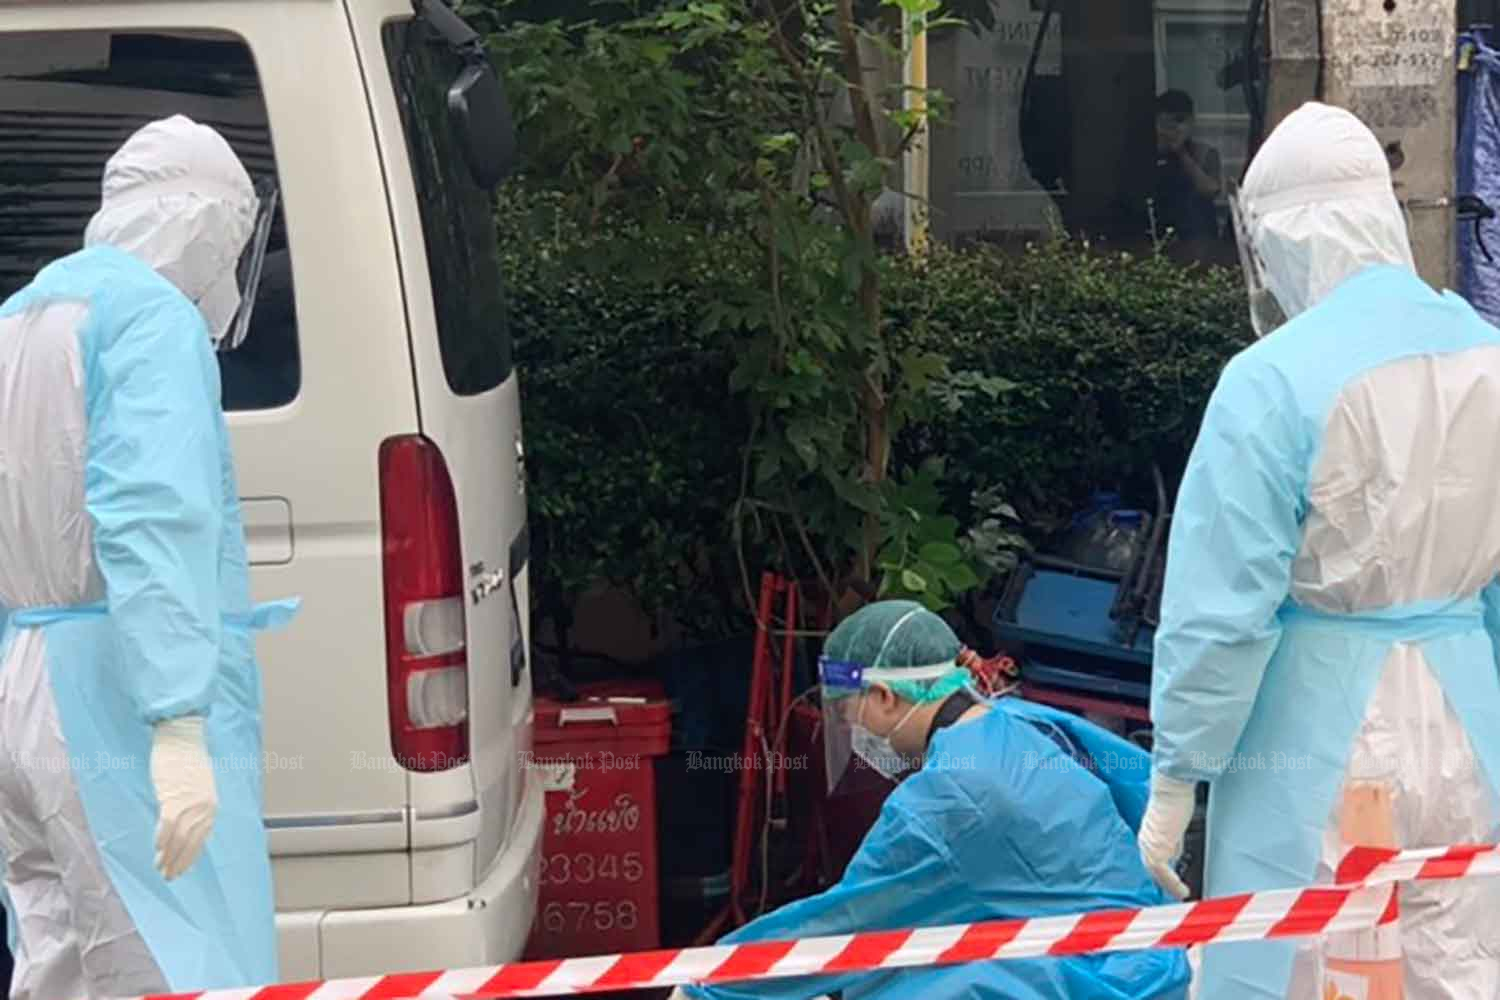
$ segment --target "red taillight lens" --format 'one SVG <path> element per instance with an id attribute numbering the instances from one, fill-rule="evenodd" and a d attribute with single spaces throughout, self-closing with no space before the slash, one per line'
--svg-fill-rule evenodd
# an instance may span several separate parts
<path id="1" fill-rule="evenodd" d="M 440 771 L 459 766 L 469 759 L 467 716 L 468 687 L 464 582 L 457 504 L 451 480 L 440 450 L 427 438 L 415 435 L 387 439 L 379 450 L 390 730 L 394 754 L 403 767 L 416 771 Z"/>

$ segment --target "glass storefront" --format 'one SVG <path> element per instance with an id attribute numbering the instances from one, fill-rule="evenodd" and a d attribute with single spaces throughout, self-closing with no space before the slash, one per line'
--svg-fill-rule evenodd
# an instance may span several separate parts
<path id="1" fill-rule="evenodd" d="M 1223 194 L 1226 181 L 1241 175 L 1252 142 L 1250 100 L 1243 73 L 1249 0 L 992 0 L 996 20 L 992 29 L 936 31 L 929 40 L 929 83 L 954 102 L 947 120 L 934 126 L 930 142 L 930 223 L 932 237 L 948 242 L 977 240 L 1019 244 L 1060 228 L 1121 249 L 1142 249 L 1162 242 L 1175 257 L 1233 263 L 1233 246 Z"/>

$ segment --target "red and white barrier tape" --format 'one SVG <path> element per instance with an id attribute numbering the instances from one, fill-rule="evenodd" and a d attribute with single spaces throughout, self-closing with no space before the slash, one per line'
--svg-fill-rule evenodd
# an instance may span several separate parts
<path id="1" fill-rule="evenodd" d="M 1500 843 L 1403 850 L 1355 847 L 1345 855 L 1334 878 L 1337 885 L 1375 885 L 1401 881 L 1454 879 L 1475 876 L 1500 874 Z"/>
<path id="2" fill-rule="evenodd" d="M 1288 938 L 1370 928 L 1390 918 L 1395 882 L 1500 874 L 1500 844 L 1403 851 L 1358 848 L 1345 857 L 1335 886 L 1245 894 L 1158 907 L 813 938 L 529 962 L 479 968 L 181 994 L 143 1000 L 401 1000 L 438 997 L 489 1000 L 512 997 L 551 996 L 953 964 L 980 960 L 1011 959 L 1181 947 L 1201 944 Z"/>

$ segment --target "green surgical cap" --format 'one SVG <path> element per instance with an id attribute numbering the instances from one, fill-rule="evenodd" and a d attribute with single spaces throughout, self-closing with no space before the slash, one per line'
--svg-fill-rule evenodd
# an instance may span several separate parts
<path id="1" fill-rule="evenodd" d="M 920 678 L 901 680 L 889 675 L 866 678 L 866 685 L 877 682 L 887 685 L 898 696 L 915 703 L 942 699 L 972 682 L 972 676 L 955 662 L 963 646 L 951 628 L 941 617 L 915 602 L 892 600 L 868 605 L 841 622 L 829 636 L 824 646 L 824 656 L 831 660 L 855 664 L 878 673 L 911 671 L 923 674 Z"/>

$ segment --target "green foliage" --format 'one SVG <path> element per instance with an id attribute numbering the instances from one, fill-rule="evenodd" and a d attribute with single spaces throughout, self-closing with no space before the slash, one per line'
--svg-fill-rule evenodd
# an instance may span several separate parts
<path id="1" fill-rule="evenodd" d="M 933 458 L 892 486 L 890 499 L 880 514 L 884 541 L 877 564 L 883 575 L 879 597 L 918 600 L 931 610 L 939 611 L 955 604 L 962 595 L 981 584 L 969 553 L 956 540 L 961 530 L 957 519 L 943 512 L 942 482 L 944 460 Z"/>
<path id="2" fill-rule="evenodd" d="M 502 256 L 521 380 L 528 447 L 529 504 L 535 552 L 533 586 L 538 613 L 566 628 L 575 601 L 591 585 L 605 581 L 628 589 L 649 614 L 669 613 L 694 636 L 715 637 L 736 633 L 741 583 L 728 537 L 728 512 L 740 476 L 736 450 L 749 432 L 743 408 L 731 405 L 726 388 L 733 358 L 702 332 L 699 314 L 714 255 L 701 246 L 655 246 L 639 232 L 623 231 L 617 236 L 644 253 L 691 254 L 675 283 L 643 285 L 623 273 L 579 271 L 577 248 L 589 242 L 562 214 L 555 200 L 501 199 Z"/>
<path id="3" fill-rule="evenodd" d="M 979 583 L 1009 570 L 1025 545 L 1039 543 L 1098 486 L 1118 486 L 1149 505 L 1149 461 L 1158 460 L 1170 474 L 1182 466 L 1209 391 L 1226 359 L 1249 340 L 1243 299 L 1233 273 L 1183 269 L 1163 258 L 1096 254 L 1077 242 L 1059 242 L 1010 256 L 982 249 L 884 261 L 892 340 L 908 360 L 905 376 L 933 402 L 896 438 L 891 479 L 881 486 L 827 482 L 826 509 L 808 514 L 858 535 L 861 510 L 879 513 L 881 592 L 943 608 Z M 673 613 L 696 638 L 730 635 L 745 623 L 744 582 L 804 546 L 790 520 L 776 520 L 754 500 L 743 501 L 752 529 L 757 518 L 765 533 L 740 551 L 733 528 L 756 409 L 747 395 L 729 391 L 749 347 L 765 341 L 744 331 L 765 319 L 722 299 L 729 274 L 753 281 L 757 252 L 741 234 L 679 236 L 679 243 L 623 226 L 607 239 L 679 263 L 672 283 L 640 283 L 623 271 L 579 271 L 573 263 L 598 246 L 559 206 L 560 200 L 513 192 L 501 204 L 504 253 L 525 402 L 538 594 L 542 613 L 563 619 L 582 589 L 602 579 L 630 588 L 647 610 Z M 807 497 L 817 482 L 826 449 L 854 447 L 829 436 L 854 433 L 849 400 L 820 377 L 817 359 L 795 357 L 782 376 L 789 411 L 825 406 L 828 420 L 789 423 L 785 446 L 748 455 L 792 466 Z"/>
<path id="4" fill-rule="evenodd" d="M 880 294 L 891 265 L 880 259 L 874 235 L 873 206 L 899 157 L 925 126 L 925 116 L 903 108 L 900 80 L 878 83 L 862 72 L 870 49 L 903 59 L 901 24 L 922 32 L 939 7 L 935 0 L 883 0 L 877 15 L 861 21 L 848 4 L 801 0 L 766 16 L 747 4 L 690 4 L 665 16 L 674 31 L 721 36 L 734 16 L 745 16 L 744 52 L 771 53 L 767 59 L 742 58 L 733 86 L 745 98 L 756 157 L 745 204 L 750 236 L 762 255 L 756 280 L 726 286 L 706 325 L 736 337 L 738 362 L 730 385 L 749 405 L 752 422 L 747 468 L 735 509 L 736 538 L 742 546 L 780 544 L 775 562 L 785 571 L 818 578 L 830 592 L 840 592 L 852 579 L 886 592 L 919 592 L 933 606 L 946 606 L 959 582 L 977 579 L 956 543 L 956 527 L 916 500 L 922 477 L 892 480 L 891 438 L 933 404 L 926 386 L 948 374 L 945 357 L 920 350 L 901 351 L 892 341 Z M 918 542 L 955 552 L 948 575 L 920 559 Z M 836 100 L 848 102 L 847 119 L 831 113 Z"/>
<path id="5" fill-rule="evenodd" d="M 1209 385 L 1242 335 L 1244 308 L 1233 276 L 1181 269 L 1162 257 L 1103 256 L 1066 241 L 1010 257 L 984 251 L 889 257 L 877 250 L 871 211 L 905 149 L 926 125 L 924 113 L 903 107 L 899 82 L 849 78 L 874 50 L 902 59 L 901 22 L 921 31 L 948 24 L 934 0 L 565 0 L 469 0 L 461 9 L 484 31 L 506 77 L 527 166 L 500 208 L 527 404 L 543 612 L 562 623 L 578 592 L 599 579 L 630 587 L 648 611 L 668 611 L 703 638 L 733 630 L 761 567 L 944 608 L 1014 564 L 1016 555 L 1098 484 L 1129 488 L 1157 462 L 1180 465 Z M 988 0 L 964 0 L 950 9 L 983 22 Z M 921 95 L 934 115 L 945 106 L 936 92 Z"/>
<path id="6" fill-rule="evenodd" d="M 887 296 L 893 320 L 913 345 L 945 353 L 959 370 L 1002 373 L 1015 383 L 993 400 L 972 398 L 957 410 L 950 406 L 902 441 L 902 451 L 951 456 L 945 491 L 951 510 L 967 525 L 982 524 L 984 507 L 970 498 L 995 486 L 1016 506 L 1031 538 L 1042 538 L 1099 486 L 1116 487 L 1152 506 L 1151 463 L 1159 463 L 1171 481 L 1179 475 L 1197 429 L 1203 405 L 1226 359 L 1250 341 L 1241 281 L 1234 271 L 1182 267 L 1162 255 L 1135 256 L 1094 252 L 1085 244 L 1060 240 L 1016 255 L 935 251 L 925 270 L 894 283 Z"/>
<path id="7" fill-rule="evenodd" d="M 599 280 L 625 275 L 663 291 L 680 288 L 683 248 L 715 254 L 700 294 L 709 307 L 694 337 L 728 338 L 735 361 L 728 386 L 750 414 L 738 493 L 727 509 L 742 564 L 755 549 L 784 571 L 819 579 L 836 592 L 852 577 L 888 591 L 920 579 L 929 602 L 948 601 L 959 583 L 977 579 L 951 522 L 903 497 L 920 479 L 892 477 L 892 437 L 925 412 L 975 391 L 997 391 L 1001 383 L 978 377 L 954 382 L 943 354 L 895 345 L 880 298 L 889 265 L 877 253 L 871 209 L 900 156 L 925 124 L 924 114 L 903 108 L 900 82 L 848 78 L 876 50 L 900 60 L 903 19 L 916 31 L 943 24 L 935 0 L 877 0 L 861 19 L 849 6 L 824 0 L 662 0 L 634 5 L 610 23 L 576 16 L 527 22 L 524 0 L 487 5 L 489 42 L 505 72 L 526 154 L 524 185 L 548 191 L 554 226 L 575 226 L 587 238 L 568 245 L 569 265 Z M 922 540 L 959 553 L 952 565 L 929 581 L 908 565 L 912 518 L 924 519 Z M 643 252 L 666 245 L 678 253 Z"/>
<path id="8" fill-rule="evenodd" d="M 635 4 L 578 2 L 545 19 L 529 0 L 498 0 L 470 6 L 484 8 L 476 22 L 489 29 L 488 44 L 504 76 L 523 150 L 523 181 L 560 197 L 553 205 L 591 233 L 602 234 L 623 222 L 658 231 L 740 226 L 753 206 L 754 176 L 765 136 L 781 129 L 746 83 L 763 84 L 774 94 L 784 83 L 764 25 L 743 15 L 743 4 L 669 0 Z M 669 279 L 674 264 L 627 252 L 603 265 L 614 271 L 624 266 L 642 280 Z M 616 240 L 601 249 L 622 248 Z"/>
<path id="9" fill-rule="evenodd" d="M 1019 554 L 1029 548 L 1020 517 L 1012 506 L 1004 500 L 1004 494 L 999 488 L 991 486 L 979 491 L 969 500 L 974 520 L 961 544 L 965 552 L 990 579 L 998 579 L 1017 567 Z"/>

